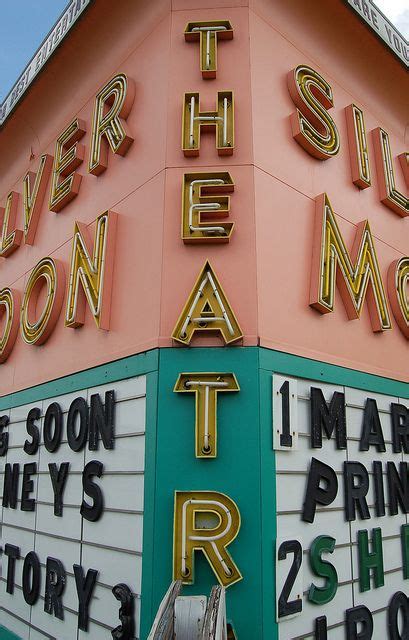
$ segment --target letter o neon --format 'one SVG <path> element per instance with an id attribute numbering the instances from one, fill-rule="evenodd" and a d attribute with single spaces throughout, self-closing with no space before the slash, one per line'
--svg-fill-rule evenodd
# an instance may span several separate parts
<path id="1" fill-rule="evenodd" d="M 35 344 L 39 345 L 45 342 L 54 328 L 56 322 L 60 313 L 63 299 L 63 289 L 58 286 L 58 282 L 64 279 L 64 270 L 61 263 L 49 257 L 45 257 L 34 268 L 31 273 L 24 291 L 20 314 L 21 332 L 24 341 L 28 344 Z M 36 306 L 41 290 L 44 285 L 44 280 L 47 288 L 47 293 L 44 307 L 40 316 L 37 320 L 31 322 L 29 316 L 30 306 Z"/>
<path id="2" fill-rule="evenodd" d="M 5 320 L 3 333 L 0 339 L 0 363 L 5 362 L 9 356 L 16 340 L 18 329 L 18 313 L 15 313 L 15 309 L 20 305 L 20 295 L 17 291 L 5 288 L 0 291 L 0 318 L 5 315 Z"/>

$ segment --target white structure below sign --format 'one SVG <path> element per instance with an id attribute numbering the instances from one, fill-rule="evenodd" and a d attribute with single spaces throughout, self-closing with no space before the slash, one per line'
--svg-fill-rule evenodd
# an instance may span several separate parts
<path id="1" fill-rule="evenodd" d="M 407 594 L 408 539 L 409 485 L 407 481 L 407 452 L 409 445 L 406 422 L 408 412 L 407 399 L 299 378 L 297 382 L 297 424 L 292 423 L 294 413 L 289 412 L 288 432 L 298 431 L 298 446 L 296 450 L 280 448 L 276 452 L 277 537 L 276 550 L 276 617 L 279 627 L 278 640 L 311 640 L 325 636 L 315 635 L 318 622 L 328 629 L 328 638 L 339 640 L 356 637 L 347 630 L 363 612 L 373 625 L 373 634 L 359 637 L 383 638 L 404 637 L 388 634 L 388 621 L 396 622 L 393 612 L 401 592 Z M 286 377 L 273 375 L 274 389 L 282 390 Z M 283 400 L 282 393 L 274 396 L 274 417 L 280 409 Z M 296 379 L 288 377 L 289 386 Z"/>
<path id="2" fill-rule="evenodd" d="M 0 548 L 19 548 L 11 589 L 6 580 L 11 576 L 8 559 L 4 552 L 0 558 L 0 638 L 2 625 L 24 640 L 44 640 L 51 637 L 60 640 L 112 640 L 111 630 L 120 624 L 119 615 L 120 604 L 111 591 L 116 584 L 125 584 L 133 596 L 135 635 L 139 636 L 144 498 L 146 399 L 146 376 L 139 376 L 43 400 L 1 411 L 0 415 L 8 417 L 9 421 L 2 434 L 8 434 L 8 449 L 5 456 L 0 457 L 0 495 L 4 496 L 0 514 Z M 97 396 L 107 405 L 107 392 L 114 394 L 113 440 L 111 448 L 98 437 L 96 448 L 86 439 L 84 446 L 79 447 L 82 431 L 88 424 L 88 433 L 92 433 L 92 418 L 81 420 L 81 407 L 89 407 Z M 52 612 L 45 610 L 47 565 L 50 558 L 60 562 L 64 572 L 60 618 L 54 606 Z M 82 630 L 79 620 L 79 599 L 73 567 L 81 566 L 85 575 L 92 568 L 97 574 L 89 605 L 88 630 Z M 29 553 L 35 553 L 40 563 L 39 596 L 31 606 L 27 601 L 22 578 L 25 559 Z M 55 494 L 51 480 L 50 464 L 61 470 L 64 464 L 69 465 L 62 496 L 61 515 L 55 514 Z M 4 504 L 6 466 L 19 465 L 17 504 Z M 84 501 L 88 511 L 99 502 L 97 492 L 102 494 L 102 510 L 96 519 L 83 516 Z M 26 476 L 27 497 L 33 501 L 33 510 L 23 510 L 20 498 L 23 490 L 23 469 Z M 96 460 L 102 470 L 100 477 L 93 472 L 89 482 L 84 483 L 84 470 Z M 47 429 L 46 422 L 52 405 L 60 410 L 62 429 L 57 428 L 56 412 Z M 29 452 L 27 445 L 31 443 L 36 427 L 39 433 L 37 450 Z M 68 426 L 70 413 L 74 416 L 69 436 Z M 6 493 L 11 496 L 13 492 L 10 485 Z"/>

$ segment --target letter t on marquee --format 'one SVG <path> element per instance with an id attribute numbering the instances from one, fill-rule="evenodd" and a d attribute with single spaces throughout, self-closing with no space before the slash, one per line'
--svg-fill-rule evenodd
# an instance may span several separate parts
<path id="1" fill-rule="evenodd" d="M 174 388 L 174 392 L 189 393 L 195 393 L 195 447 L 196 457 L 201 458 L 213 458 L 217 457 L 217 397 L 219 392 L 236 392 L 240 390 L 234 373 L 181 373 L 179 376 Z"/>
<path id="2" fill-rule="evenodd" d="M 229 20 L 222 20 L 218 21 L 188 22 L 184 33 L 186 42 L 200 41 L 200 66 L 203 79 L 212 79 L 216 78 L 217 68 L 217 45 L 219 39 L 230 40 L 233 38 L 233 29 Z"/>

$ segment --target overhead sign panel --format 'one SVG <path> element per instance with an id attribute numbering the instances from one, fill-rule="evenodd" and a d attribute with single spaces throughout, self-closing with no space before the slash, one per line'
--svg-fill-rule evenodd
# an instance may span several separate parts
<path id="1" fill-rule="evenodd" d="M 371 28 L 387 45 L 399 58 L 403 62 L 405 66 L 409 66 L 409 46 L 408 42 L 404 37 L 383 14 L 370 0 L 347 0 L 347 2 Z"/>

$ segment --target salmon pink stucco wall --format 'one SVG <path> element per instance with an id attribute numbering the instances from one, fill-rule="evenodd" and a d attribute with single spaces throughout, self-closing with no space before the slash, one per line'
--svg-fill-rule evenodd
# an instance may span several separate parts
<path id="1" fill-rule="evenodd" d="M 24 244 L 0 264 L 0 288 L 11 286 L 22 293 L 31 270 L 42 257 L 50 255 L 63 261 L 67 279 L 74 222 L 78 220 L 92 227 L 97 215 L 110 208 L 118 213 L 110 328 L 108 332 L 98 330 L 88 310 L 83 328 L 64 328 L 63 310 L 48 341 L 40 347 L 26 345 L 19 335 L 9 359 L 0 366 L 0 395 L 148 349 L 173 345 L 170 334 L 203 264 L 209 258 L 223 286 L 244 333 L 243 345 L 257 344 L 408 381 L 408 344 L 394 322 L 388 335 L 373 335 L 365 308 L 361 320 L 349 321 L 338 295 L 334 313 L 322 316 L 308 306 L 315 196 L 327 190 L 349 247 L 359 220 L 369 218 L 375 238 L 383 277 L 391 261 L 408 252 L 408 223 L 381 204 L 371 148 L 373 187 L 361 192 L 351 182 L 344 107 L 353 102 L 364 108 L 368 131 L 379 125 L 389 131 L 394 157 L 405 150 L 404 136 L 407 117 L 404 70 L 340 0 L 329 0 L 320 11 L 312 1 L 278 0 L 152 0 L 148 2 L 124 0 L 114 6 L 107 0 L 98 0 L 89 9 L 60 47 L 0 131 L 0 207 L 11 189 L 22 193 L 22 179 L 28 169 L 36 171 L 41 153 L 53 154 L 56 137 L 75 116 L 86 120 L 85 161 L 77 170 L 83 177 L 79 195 L 58 214 L 50 212 L 45 199 L 33 247 Z M 286 84 L 286 74 L 300 62 L 312 65 L 332 84 L 335 101 L 333 114 L 341 134 L 341 154 L 323 163 L 312 158 L 292 139 L 289 118 L 294 109 Z M 234 181 L 230 218 L 236 226 L 229 244 L 185 245 L 180 238 L 181 188 L 184 171 L 229 171 Z M 117 72 L 124 72 L 136 82 L 135 99 L 126 126 L 135 141 L 124 158 L 109 153 L 107 170 L 97 178 L 87 172 L 93 104 L 96 92 Z M 213 110 L 218 90 L 234 90 L 236 147 L 232 156 L 217 156 L 214 134 L 203 134 L 199 157 L 185 158 L 181 150 L 181 117 L 183 92 L 200 91 L 201 109 Z M 185 42 L 183 32 L 188 20 L 229 19 L 234 29 L 234 40 L 219 42 L 217 79 L 204 81 L 199 70 L 199 44 Z M 221 345 L 220 339 L 195 339 L 193 345 Z M 396 161 L 397 186 L 404 191 L 403 179 Z M 22 207 L 20 198 L 18 227 L 22 228 Z"/>
<path id="2" fill-rule="evenodd" d="M 113 12 L 111 3 L 95 2 L 46 67 L 28 94 L 6 123 L 0 135 L 1 161 L 1 205 L 11 188 L 22 194 L 22 178 L 28 169 L 37 170 L 39 154 L 46 152 L 54 155 L 55 140 L 64 127 L 76 116 L 86 121 L 86 133 L 82 141 L 86 150 L 85 160 L 77 170 L 83 177 L 78 196 L 57 214 L 49 211 L 46 199 L 43 205 L 34 245 L 21 247 L 1 263 L 1 286 L 13 286 L 21 292 L 31 270 L 42 257 L 50 255 L 64 262 L 67 280 L 74 224 L 78 220 L 91 226 L 97 215 L 108 209 L 116 210 L 118 217 L 113 279 L 110 332 L 98 330 L 88 310 L 83 328 L 64 328 L 64 307 L 49 340 L 40 347 L 26 345 L 19 335 L 10 357 L 0 368 L 0 388 L 2 393 L 27 387 L 127 355 L 155 347 L 159 330 L 160 290 L 162 262 L 162 237 L 166 150 L 166 112 L 168 81 L 168 43 L 171 18 L 168 1 L 150 3 L 120 2 Z M 126 126 L 135 140 L 125 157 L 109 154 L 107 171 L 97 177 L 86 172 L 95 94 L 117 72 L 126 72 L 136 83 L 135 99 Z M 30 162 L 31 149 L 35 158 Z"/>
<path id="3" fill-rule="evenodd" d="M 409 218 L 401 218 L 379 201 L 379 187 L 371 131 L 380 126 L 389 133 L 397 186 L 404 194 L 409 193 L 397 157 L 409 147 L 409 86 L 406 69 L 356 17 L 342 1 L 331 0 L 323 5 L 312 0 L 277 2 L 254 0 L 250 13 L 251 67 L 255 194 L 259 336 L 261 345 L 390 377 L 409 380 L 409 345 L 392 316 L 392 329 L 381 334 L 372 332 L 366 303 L 360 319 L 348 320 L 343 302 L 337 290 L 333 313 L 323 315 L 309 307 L 310 274 L 316 197 L 324 191 L 328 194 L 347 246 L 351 251 L 358 222 L 368 219 L 371 226 L 385 288 L 388 268 L 393 261 L 409 254 Z M 300 64 L 307 64 L 320 73 L 331 86 L 335 105 L 330 111 L 339 131 L 342 146 L 337 156 L 325 161 L 315 159 L 293 140 L 289 115 L 295 111 L 287 86 L 287 73 Z M 362 191 L 352 183 L 345 110 L 353 102 L 364 111 L 373 185 Z"/>

